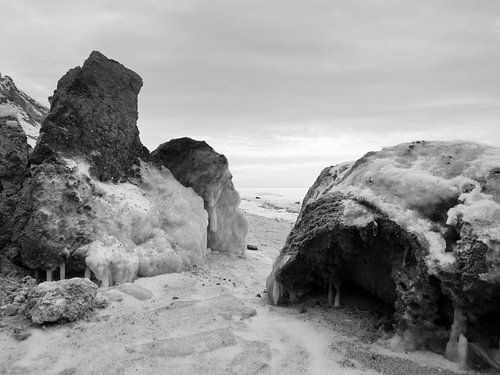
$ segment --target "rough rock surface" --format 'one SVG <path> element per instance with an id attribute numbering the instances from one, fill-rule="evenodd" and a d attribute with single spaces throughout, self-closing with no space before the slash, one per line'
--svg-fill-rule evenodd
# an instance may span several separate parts
<path id="1" fill-rule="evenodd" d="M 441 327 L 449 330 L 449 341 L 441 349 L 447 357 L 458 362 L 465 361 L 467 347 L 483 348 L 481 360 L 495 366 L 495 358 L 499 359 L 500 319 L 500 149 L 479 144 L 460 142 L 431 142 L 417 141 L 369 153 L 354 163 L 346 163 L 325 169 L 306 195 L 300 214 L 267 280 L 267 286 L 271 300 L 276 303 L 295 299 L 328 286 L 332 295 L 332 284 L 338 291 L 342 282 L 356 284 L 393 307 L 403 341 L 417 331 L 436 332 L 436 340 Z"/>
<path id="2" fill-rule="evenodd" d="M 239 208 L 240 198 L 232 182 L 232 176 L 229 170 L 227 158 L 223 155 L 219 154 L 204 141 L 198 141 L 188 138 L 174 139 L 159 146 L 151 155 L 157 164 L 167 167 L 175 177 L 179 181 L 185 186 L 190 187 L 204 199 L 204 206 L 208 213 L 209 219 L 209 224 L 207 242 L 208 247 L 221 252 L 244 253 L 246 244 L 245 240 L 248 229 L 248 225 L 244 216 Z"/>
<path id="3" fill-rule="evenodd" d="M 49 282 L 43 282 L 37 286 L 30 297 L 29 306 L 29 315 L 33 323 L 37 324 L 54 323 L 62 321 L 74 321 L 83 317 L 94 308 L 97 291 L 97 286 L 89 280 L 80 278 L 73 278 L 64 280 Z"/>
<path id="4" fill-rule="evenodd" d="M 26 140 L 26 136 L 16 118 L 9 117 L 0 118 L 0 250 L 11 240 L 12 216 L 19 201 L 18 193 L 27 174 L 28 158 L 28 145 Z"/>
<path id="5" fill-rule="evenodd" d="M 36 286 L 36 280 L 29 276 L 26 276 L 22 278 L 0 276 L 0 315 L 8 316 L 17 315 L 15 314 L 23 315 L 27 312 L 29 297 Z"/>
<path id="6" fill-rule="evenodd" d="M 158 168 L 148 163 L 149 153 L 141 144 L 137 127 L 137 95 L 142 84 L 141 78 L 135 73 L 98 52 L 92 52 L 81 68 L 73 68 L 60 80 L 51 102 L 51 110 L 43 123 L 40 138 L 29 160 L 31 164 L 29 176 L 23 183 L 13 221 L 11 247 L 19 250 L 24 265 L 38 272 L 41 278 L 52 279 L 54 270 L 59 269 L 60 278 L 86 275 L 106 285 L 132 281 L 138 276 L 149 276 L 169 272 L 177 272 L 203 262 L 206 250 L 206 230 L 208 222 L 202 199 L 193 191 L 183 186 L 164 168 Z"/>
<path id="7" fill-rule="evenodd" d="M 137 175 L 136 167 L 139 163 L 139 159 L 146 160 L 150 155 L 139 139 L 139 133 L 136 123 L 138 117 L 137 106 L 137 97 L 142 85 L 142 80 L 139 75 L 113 60 L 109 59 L 99 52 L 93 51 L 81 67 L 73 68 L 60 79 L 51 101 L 51 109 L 42 125 L 39 141 L 33 155 L 32 162 L 41 163 L 57 156 L 72 157 L 84 155 L 91 166 L 90 171 L 92 176 L 102 181 L 123 181 L 128 177 Z"/>

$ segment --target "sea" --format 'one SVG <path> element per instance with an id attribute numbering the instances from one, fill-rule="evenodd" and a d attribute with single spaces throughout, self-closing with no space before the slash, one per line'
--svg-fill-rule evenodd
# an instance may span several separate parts
<path id="1" fill-rule="evenodd" d="M 245 213 L 294 222 L 296 219 L 300 210 L 302 202 L 308 190 L 308 187 L 262 187 L 258 186 L 248 187 L 247 186 L 241 187 L 235 187 L 240 194 L 241 200 L 241 208 Z"/>

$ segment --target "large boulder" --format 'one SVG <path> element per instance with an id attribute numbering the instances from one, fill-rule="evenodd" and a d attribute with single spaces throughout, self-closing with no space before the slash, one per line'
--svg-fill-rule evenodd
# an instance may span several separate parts
<path id="1" fill-rule="evenodd" d="M 14 217 L 12 245 L 20 249 L 23 264 L 34 271 L 42 271 L 48 280 L 52 279 L 54 269 L 59 268 L 59 277 L 87 275 L 96 279 L 104 286 L 131 281 L 138 276 L 149 276 L 169 272 L 177 272 L 203 262 L 206 249 L 207 214 L 203 207 L 203 200 L 192 190 L 181 185 L 168 170 L 154 166 L 148 162 L 149 152 L 141 144 L 137 127 L 137 96 L 143 81 L 137 74 L 98 52 L 93 52 L 81 67 L 71 69 L 60 81 L 52 99 L 50 112 L 43 123 L 40 137 L 31 158 L 30 176 L 24 182 Z"/>
<path id="2" fill-rule="evenodd" d="M 169 169 L 175 177 L 179 181 L 185 186 L 190 187 L 203 198 L 205 208 L 208 213 L 209 221 L 207 243 L 209 248 L 223 252 L 228 252 L 240 254 L 244 253 L 246 245 L 245 241 L 248 230 L 248 224 L 239 207 L 240 197 L 232 182 L 232 176 L 229 170 L 227 158 L 223 155 L 219 154 L 204 141 L 198 141 L 188 138 L 174 139 L 159 146 L 151 155 L 156 163 Z"/>
<path id="3" fill-rule="evenodd" d="M 60 80 L 52 98 L 50 111 L 43 122 L 39 139 L 32 158 L 32 163 L 40 163 L 61 156 L 66 157 L 85 156 L 90 166 L 90 174 L 101 181 L 122 181 L 131 176 L 136 176 L 139 159 L 145 160 L 149 158 L 149 153 L 139 140 L 139 132 L 136 123 L 138 117 L 137 106 L 137 98 L 142 85 L 142 77 L 113 60 L 109 59 L 99 52 L 93 51 L 82 66 L 71 69 Z"/>
<path id="4" fill-rule="evenodd" d="M 500 311 L 500 149 L 480 144 L 461 142 L 418 142 L 404 144 L 369 153 L 354 163 L 346 163 L 324 169 L 304 199 L 300 214 L 267 280 L 267 286 L 272 303 L 280 303 L 299 298 L 328 285 L 330 302 L 335 287 L 339 292 L 342 281 L 357 285 L 392 306 L 399 329 L 407 333 L 425 329 L 438 333 L 441 328 L 450 330 L 448 342 L 442 349 L 451 360 L 463 361 L 468 346 L 489 365 L 499 365 Z"/>
<path id="5" fill-rule="evenodd" d="M 30 295 L 28 305 L 29 307 L 28 314 L 34 324 L 40 324 L 63 322 L 70 322 L 80 319 L 94 309 L 97 292 L 97 286 L 89 280 L 81 278 L 74 278 L 64 280 L 40 283 Z"/>

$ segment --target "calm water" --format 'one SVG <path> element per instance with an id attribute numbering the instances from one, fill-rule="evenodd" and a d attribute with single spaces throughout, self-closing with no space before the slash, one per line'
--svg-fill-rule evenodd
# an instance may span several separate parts
<path id="1" fill-rule="evenodd" d="M 239 191 L 241 198 L 254 199 L 257 197 L 268 200 L 272 201 L 281 202 L 290 202 L 292 203 L 298 201 L 302 202 L 303 199 L 308 190 L 308 187 L 237 187 L 235 188 Z"/>
<path id="2" fill-rule="evenodd" d="M 308 189 L 307 187 L 236 187 L 240 194 L 241 198 L 241 207 L 244 212 L 260 216 L 285 220 L 292 222 L 296 220 L 303 199 Z"/>

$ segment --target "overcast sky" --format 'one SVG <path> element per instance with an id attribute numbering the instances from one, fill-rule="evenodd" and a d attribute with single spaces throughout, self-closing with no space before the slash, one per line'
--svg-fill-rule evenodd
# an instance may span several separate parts
<path id="1" fill-rule="evenodd" d="M 458 0 L 359 1 L 273 0 L 136 0 L 93 1 L 43 0 L 0 0 L 0 72 L 11 76 L 22 89 L 45 103 L 59 79 L 69 68 L 82 64 L 92 50 L 98 50 L 142 75 L 144 85 L 139 97 L 139 127 L 143 143 L 151 150 L 169 139 L 184 136 L 205 140 L 229 159 L 236 184 L 242 186 L 310 186 L 323 167 L 362 156 L 366 152 L 401 142 L 423 139 L 465 139 L 500 145 L 500 0 Z"/>

